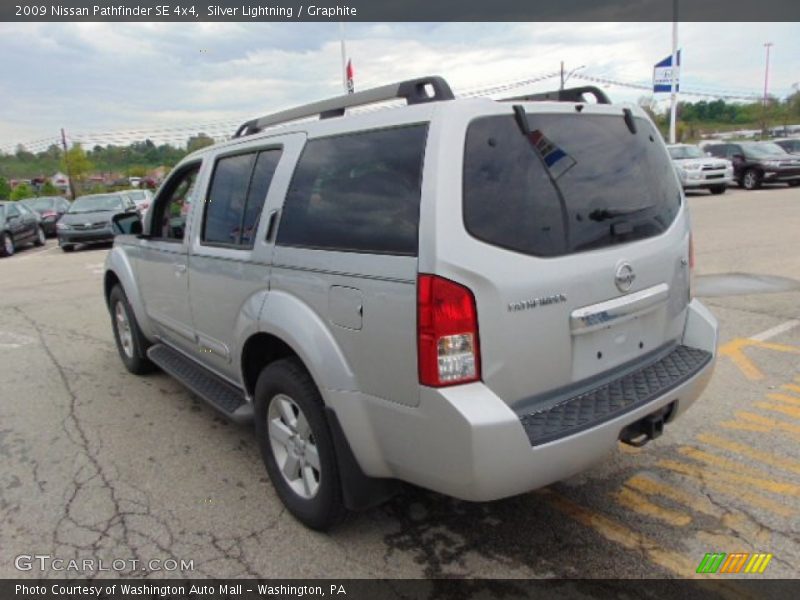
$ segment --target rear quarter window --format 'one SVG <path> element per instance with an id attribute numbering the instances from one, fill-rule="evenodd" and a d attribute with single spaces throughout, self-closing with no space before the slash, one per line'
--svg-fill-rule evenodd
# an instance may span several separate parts
<path id="1" fill-rule="evenodd" d="M 463 171 L 463 206 L 465 227 L 470 234 L 487 243 L 530 255 L 550 257 L 590 250 L 647 238 L 664 232 L 674 220 L 679 210 L 681 194 L 669 156 L 658 139 L 659 135 L 647 120 L 636 118 L 636 134 L 629 132 L 622 115 L 558 114 L 528 114 L 531 136 L 524 135 L 512 115 L 487 116 L 474 120 L 467 129 Z"/>
<path id="2" fill-rule="evenodd" d="M 299 160 L 286 198 L 276 241 L 280 245 L 366 253 L 416 255 L 417 247 L 422 166 L 428 125 L 414 125 L 389 129 L 375 130 L 310 140 Z"/>

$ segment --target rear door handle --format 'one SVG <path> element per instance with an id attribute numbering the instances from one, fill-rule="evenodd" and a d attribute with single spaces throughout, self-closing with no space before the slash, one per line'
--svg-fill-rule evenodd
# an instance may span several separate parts
<path id="1" fill-rule="evenodd" d="M 267 225 L 265 237 L 265 242 L 270 242 L 274 231 L 276 222 L 277 220 L 278 210 L 271 210 L 268 216 L 268 220 Z"/>

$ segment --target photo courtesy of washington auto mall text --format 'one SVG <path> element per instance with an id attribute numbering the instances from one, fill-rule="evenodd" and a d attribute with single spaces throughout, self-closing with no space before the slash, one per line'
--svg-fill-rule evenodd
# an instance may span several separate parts
<path id="1" fill-rule="evenodd" d="M 797 0 L 435 0 L 72 0 L 0 2 L 0 600 L 247 600 L 310 598 L 421 600 L 631 599 L 724 600 L 800 598 L 800 4 Z"/>

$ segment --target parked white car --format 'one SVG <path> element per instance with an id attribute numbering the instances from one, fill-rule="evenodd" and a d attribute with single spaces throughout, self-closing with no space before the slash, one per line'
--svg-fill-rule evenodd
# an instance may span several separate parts
<path id="1" fill-rule="evenodd" d="M 708 189 L 714 194 L 721 194 L 725 192 L 728 185 L 733 184 L 733 166 L 731 162 L 725 159 L 718 158 L 707 155 L 698 146 L 685 144 L 668 145 L 668 150 L 679 178 L 684 189 Z"/>

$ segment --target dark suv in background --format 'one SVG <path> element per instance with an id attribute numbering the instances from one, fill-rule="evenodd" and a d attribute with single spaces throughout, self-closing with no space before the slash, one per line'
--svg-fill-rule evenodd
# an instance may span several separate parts
<path id="1" fill-rule="evenodd" d="M 800 157 L 792 155 L 776 144 L 771 142 L 737 142 L 735 143 L 712 143 L 704 145 L 703 150 L 713 156 L 730 159 L 734 167 L 734 179 L 740 187 L 750 190 L 758 189 L 762 183 L 786 183 L 791 186 L 800 186 Z"/>

